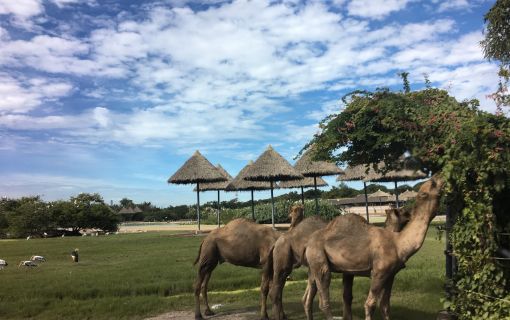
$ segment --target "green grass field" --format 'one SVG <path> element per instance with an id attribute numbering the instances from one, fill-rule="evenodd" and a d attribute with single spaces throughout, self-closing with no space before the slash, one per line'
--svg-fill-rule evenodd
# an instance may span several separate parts
<path id="1" fill-rule="evenodd" d="M 192 264 L 196 256 L 201 237 L 180 237 L 170 233 L 123 234 L 98 237 L 62 238 L 0 241 L 0 259 L 8 260 L 9 266 L 0 272 L 0 319 L 19 319 L 24 318 L 47 319 L 138 319 L 173 310 L 187 310 L 192 308 L 193 300 L 191 292 L 196 270 Z M 444 261 L 443 251 L 444 243 L 434 239 L 435 228 L 430 228 L 429 233 L 421 250 L 408 262 L 407 267 L 397 275 L 392 297 L 392 319 L 434 319 L 441 307 Z M 259 270 L 223 265 L 218 267 L 213 274 L 210 284 L 210 303 L 224 305 L 219 311 L 258 310 L 259 290 Z M 306 269 L 302 268 L 294 272 L 284 292 L 284 302 L 290 319 L 304 319 L 300 300 L 305 288 Z M 365 278 L 355 279 L 353 313 L 360 318 L 363 314 L 363 303 L 367 293 L 369 281 Z M 332 301 L 335 315 L 340 315 L 341 299 L 341 281 L 337 275 L 332 282 Z M 35 269 L 17 268 L 17 263 L 35 254 L 46 256 L 47 261 Z M 80 248 L 80 263 L 71 263 L 70 252 L 75 248 Z M 317 319 L 322 319 L 322 313 L 315 307 Z"/>

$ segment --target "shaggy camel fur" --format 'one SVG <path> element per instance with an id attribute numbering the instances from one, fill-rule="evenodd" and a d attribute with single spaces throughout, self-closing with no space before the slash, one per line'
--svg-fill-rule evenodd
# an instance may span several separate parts
<path id="1" fill-rule="evenodd" d="M 355 275 L 372 277 L 369 293 L 365 303 L 365 320 L 371 320 L 378 300 L 384 320 L 389 320 L 391 290 L 396 273 L 404 267 L 407 260 L 421 248 L 430 223 L 435 216 L 438 207 L 443 181 L 437 174 L 421 186 L 412 211 L 410 220 L 401 232 L 394 232 L 367 224 L 364 219 L 356 215 L 349 215 L 341 216 L 330 222 L 325 229 L 317 231 L 311 236 L 305 249 L 305 258 L 309 268 L 308 286 L 304 300 L 304 308 L 308 319 L 313 319 L 312 308 L 314 295 L 319 291 L 320 298 L 319 305 L 328 320 L 333 319 L 330 307 L 329 288 L 331 277 L 331 272 L 343 272 L 344 291 L 343 300 L 343 320 L 352 320 L 351 308 L 353 279 Z"/>
<path id="2" fill-rule="evenodd" d="M 327 226 L 327 222 L 317 216 L 313 216 L 305 219 L 295 228 L 283 235 L 276 241 L 273 249 L 271 255 L 273 259 L 273 283 L 271 287 L 270 294 L 273 305 L 273 314 L 274 320 L 281 320 L 286 318 L 283 308 L 283 291 L 287 277 L 289 276 L 292 270 L 301 266 L 304 259 L 304 248 L 312 233 Z M 390 209 L 386 210 L 386 216 L 385 229 L 397 232 L 401 230 L 410 219 L 410 213 L 405 209 Z"/>
<path id="3" fill-rule="evenodd" d="M 260 298 L 261 309 L 260 313 L 262 319 L 268 319 L 266 304 L 267 296 L 272 276 L 272 264 L 268 262 L 268 255 L 275 242 L 281 234 L 277 231 L 268 226 L 260 225 L 250 220 L 241 218 L 233 220 L 221 228 L 211 231 L 201 243 L 198 256 L 194 264 L 198 264 L 198 274 L 195 283 L 195 319 L 203 319 L 200 309 L 200 292 L 206 306 L 205 315 L 214 315 L 208 304 L 207 288 L 212 272 L 219 263 L 228 262 L 234 265 L 262 269 L 261 292 L 261 300 Z M 303 217 L 303 209 L 300 205 L 291 208 L 289 216 L 291 219 L 291 225 L 296 226 Z"/>

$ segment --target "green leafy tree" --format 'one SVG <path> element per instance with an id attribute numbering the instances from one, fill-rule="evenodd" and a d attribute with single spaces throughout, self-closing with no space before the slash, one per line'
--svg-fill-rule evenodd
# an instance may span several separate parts
<path id="1" fill-rule="evenodd" d="M 495 100 L 500 112 L 502 106 L 510 106 L 510 96 L 508 92 L 508 86 L 510 75 L 510 0 L 497 0 L 491 9 L 486 13 L 484 17 L 486 24 L 485 38 L 481 42 L 484 52 L 486 58 L 490 60 L 495 60 L 500 62 L 500 70 L 499 72 L 500 80 L 497 91 L 490 96 Z"/>
<path id="2" fill-rule="evenodd" d="M 120 200 L 120 203 L 122 207 L 127 208 L 131 208 L 135 207 L 135 206 L 134 202 L 130 199 L 126 198 L 124 198 Z"/>
<path id="3" fill-rule="evenodd" d="M 49 231 L 54 228 L 54 225 L 50 218 L 48 205 L 39 198 L 41 197 L 24 197 L 9 204 L 9 211 L 6 212 L 6 218 L 9 232 L 14 237 L 22 237 L 38 235 L 42 235 L 44 232 Z"/>
<path id="4" fill-rule="evenodd" d="M 453 294 L 448 302 L 451 309 L 463 319 L 506 319 L 510 317 L 510 309 L 505 301 L 510 301 L 510 267 L 505 260 L 498 260 L 500 249 L 510 249 L 510 237 L 501 235 L 510 232 L 510 203 L 507 199 L 510 192 L 510 120 L 503 116 L 490 114 L 479 110 L 477 100 L 459 102 L 445 91 L 431 88 L 410 92 L 394 92 L 384 89 L 373 92 L 356 91 L 344 98 L 345 108 L 341 113 L 329 116 L 320 124 L 322 131 L 313 138 L 310 144 L 315 144 L 317 159 L 328 159 L 352 165 L 386 163 L 384 170 L 396 169 L 397 160 L 406 152 L 418 160 L 425 172 L 441 172 L 447 183 L 445 191 L 450 210 L 457 219 L 451 238 L 458 264 L 458 271 L 454 280 Z M 345 152 L 337 155 L 337 150 L 346 148 Z"/>

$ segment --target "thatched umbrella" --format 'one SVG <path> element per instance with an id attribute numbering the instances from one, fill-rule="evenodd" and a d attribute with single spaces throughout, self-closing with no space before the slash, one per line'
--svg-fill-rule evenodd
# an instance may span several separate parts
<path id="1" fill-rule="evenodd" d="M 274 206 L 274 198 L 273 194 L 274 182 L 279 181 L 297 180 L 305 178 L 301 174 L 294 169 L 287 161 L 270 146 L 269 146 L 263 154 L 248 168 L 244 179 L 252 181 L 270 181 L 272 212 L 272 220 L 273 228 L 275 227 L 274 220 L 275 209 Z"/>
<path id="2" fill-rule="evenodd" d="M 363 181 L 365 201 L 366 212 L 366 216 L 367 222 L 369 222 L 369 218 L 368 199 L 366 181 L 364 180 L 367 175 L 367 170 L 369 170 L 369 167 L 364 165 L 359 165 L 352 167 L 348 167 L 344 170 L 344 174 L 337 177 L 337 181 L 356 181 L 360 180 Z"/>
<path id="3" fill-rule="evenodd" d="M 279 188 L 300 188 L 301 190 L 301 201 L 304 206 L 304 190 L 302 189 L 306 188 L 318 186 L 320 187 L 328 185 L 326 181 L 320 177 L 318 177 L 315 179 L 311 177 L 307 177 L 301 180 L 283 181 L 278 184 Z"/>
<path id="4" fill-rule="evenodd" d="M 230 175 L 219 163 L 216 167 L 227 180 L 225 181 L 217 182 L 205 183 L 200 186 L 200 191 L 217 191 L 217 219 L 218 227 L 220 227 L 220 190 L 225 190 L 227 186 L 233 178 Z M 198 190 L 195 186 L 194 191 Z"/>
<path id="5" fill-rule="evenodd" d="M 269 182 L 263 181 L 249 181 L 244 179 L 245 176 L 248 169 L 253 163 L 251 160 L 239 173 L 226 187 L 226 191 L 251 191 L 251 198 L 252 218 L 255 222 L 254 198 L 254 190 L 269 190 L 271 187 Z"/>
<path id="6" fill-rule="evenodd" d="M 312 159 L 313 151 L 313 145 L 308 151 L 303 154 L 301 158 L 297 161 L 294 167 L 299 172 L 306 177 L 313 177 L 314 181 L 314 187 L 316 192 L 316 196 L 315 200 L 316 204 L 316 214 L 319 214 L 319 209 L 317 191 L 317 177 L 333 175 L 338 175 L 343 174 L 343 170 L 340 169 L 335 163 L 324 161 L 316 161 Z"/>
<path id="7" fill-rule="evenodd" d="M 379 182 L 394 182 L 395 189 L 396 203 L 397 209 L 399 206 L 399 196 L 397 182 L 402 181 L 411 181 L 426 178 L 427 174 L 422 171 L 411 166 L 407 165 L 406 161 L 402 161 L 402 168 L 398 170 L 391 170 L 385 173 L 380 173 L 373 170 L 364 178 L 368 181 Z M 380 169 L 384 168 L 384 163 L 380 163 L 378 167 Z"/>
<path id="8" fill-rule="evenodd" d="M 227 180 L 219 170 L 215 167 L 197 150 L 183 165 L 183 166 L 168 179 L 168 183 L 181 184 L 189 184 L 196 183 L 197 201 L 197 213 L 198 229 L 200 232 L 200 198 L 199 193 L 200 187 L 200 183 L 218 182 Z"/>

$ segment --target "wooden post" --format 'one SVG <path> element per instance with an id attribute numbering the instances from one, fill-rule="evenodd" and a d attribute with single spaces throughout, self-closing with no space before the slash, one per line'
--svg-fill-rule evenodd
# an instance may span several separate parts
<path id="1" fill-rule="evenodd" d="M 274 230 L 275 228 L 275 219 L 274 221 L 275 213 L 274 201 L 273 192 L 273 182 L 272 180 L 270 181 L 271 195 L 272 212 L 272 224 Z"/>
<path id="2" fill-rule="evenodd" d="M 398 199 L 399 194 L 397 185 L 397 181 L 395 179 L 394 183 L 395 187 L 396 205 L 396 208 L 399 208 L 399 197 Z"/>
<path id="3" fill-rule="evenodd" d="M 220 209 L 221 211 L 220 206 L 220 190 L 217 190 L 217 198 L 218 196 L 217 202 L 217 206 L 218 204 L 217 209 L 218 209 L 217 214 L 217 220 L 218 228 L 220 228 Z"/>
<path id="4" fill-rule="evenodd" d="M 368 198 L 366 186 L 366 182 L 365 181 L 363 182 L 364 188 L 365 201 L 366 211 L 366 215 L 367 221 L 369 224 L 369 215 L 368 202 Z"/>
<path id="5" fill-rule="evenodd" d="M 256 221 L 255 217 L 254 202 L 254 191 L 255 190 L 251 189 L 251 200 L 252 216 L 252 220 L 255 221 Z"/>
<path id="6" fill-rule="evenodd" d="M 303 207 L 304 205 L 304 189 L 302 185 L 301 187 L 301 200 Z"/>
<path id="7" fill-rule="evenodd" d="M 314 182 L 315 196 L 316 213 L 316 215 L 319 215 L 319 211 L 318 194 L 317 185 L 316 176 L 312 177 L 314 178 Z"/>
<path id="8" fill-rule="evenodd" d="M 199 193 L 200 191 L 199 186 L 199 182 L 197 182 L 197 217 L 198 227 L 198 231 L 200 231 L 200 200 Z"/>

